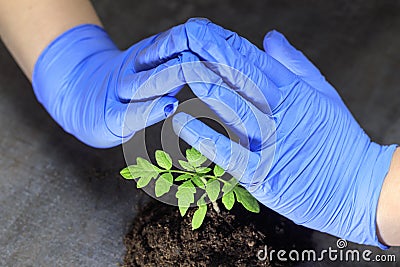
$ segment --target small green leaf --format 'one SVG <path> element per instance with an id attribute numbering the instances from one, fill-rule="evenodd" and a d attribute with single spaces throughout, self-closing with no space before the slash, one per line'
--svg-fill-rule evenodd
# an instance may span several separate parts
<path id="1" fill-rule="evenodd" d="M 237 186 L 233 189 L 233 190 L 235 194 L 237 201 L 240 203 L 248 210 L 255 213 L 259 213 L 260 209 L 258 201 L 245 189 L 241 187 Z"/>
<path id="2" fill-rule="evenodd" d="M 235 202 L 235 197 L 233 192 L 231 191 L 229 192 L 224 194 L 222 198 L 222 202 L 227 210 L 231 210 Z"/>
<path id="3" fill-rule="evenodd" d="M 199 167 L 202 164 L 208 159 L 204 156 L 198 151 L 194 148 L 191 148 L 186 150 L 186 157 L 188 161 L 191 165 L 195 167 Z"/>
<path id="4" fill-rule="evenodd" d="M 192 178 L 192 175 L 186 174 L 182 174 L 178 176 L 175 180 L 176 181 L 184 181 Z"/>
<path id="5" fill-rule="evenodd" d="M 205 200 L 205 193 L 197 202 L 198 209 L 195 211 L 192 220 L 192 230 L 198 229 L 202 224 L 204 220 L 205 216 L 207 212 L 207 204 Z"/>
<path id="6" fill-rule="evenodd" d="M 143 176 L 147 176 L 152 173 L 154 173 L 153 170 L 147 171 L 146 171 L 144 167 L 137 165 L 130 165 L 121 171 L 121 175 L 126 179 L 135 179 Z M 158 174 L 158 172 L 155 173 Z"/>
<path id="7" fill-rule="evenodd" d="M 156 197 L 159 197 L 163 195 L 169 191 L 173 183 L 173 177 L 171 173 L 164 173 L 159 177 L 155 183 L 155 193 Z"/>
<path id="8" fill-rule="evenodd" d="M 185 215 L 189 207 L 190 206 L 182 203 L 179 203 L 179 198 L 178 200 L 178 205 L 180 213 L 182 217 Z"/>
<path id="9" fill-rule="evenodd" d="M 220 191 L 220 182 L 217 180 L 208 180 L 208 181 L 206 185 L 206 192 L 211 202 L 215 202 L 217 199 L 219 195 Z"/>
<path id="10" fill-rule="evenodd" d="M 125 168 L 120 171 L 121 176 L 126 179 L 133 179 L 133 177 L 130 170 L 130 166 L 129 166 Z"/>
<path id="11" fill-rule="evenodd" d="M 190 192 L 195 193 L 196 191 L 195 187 L 191 181 L 186 181 L 182 183 L 178 188 L 179 191 L 179 188 L 186 189 L 188 189 Z"/>
<path id="12" fill-rule="evenodd" d="M 152 163 L 145 159 L 140 157 L 138 157 L 137 160 L 137 166 L 140 166 L 142 168 L 146 168 L 146 169 L 158 172 L 162 171 L 158 168 L 158 167 L 152 164 Z"/>
<path id="13" fill-rule="evenodd" d="M 176 197 L 178 198 L 178 204 L 181 215 L 181 217 L 185 215 L 190 205 L 190 204 L 194 202 L 194 195 L 196 191 L 196 189 L 191 181 L 184 181 L 179 187 L 178 185 L 178 189 L 176 193 Z"/>
<path id="14" fill-rule="evenodd" d="M 219 166 L 217 165 L 216 164 L 213 170 L 214 175 L 218 177 L 222 176 L 225 172 L 225 170 Z"/>
<path id="15" fill-rule="evenodd" d="M 194 212 L 192 220 L 192 230 L 198 229 L 202 224 L 206 215 L 207 211 L 207 205 L 200 205 L 196 211 Z"/>
<path id="16" fill-rule="evenodd" d="M 186 158 L 190 161 L 194 161 L 198 159 L 198 158 L 202 156 L 202 155 L 199 151 L 192 147 L 192 148 L 187 149 L 186 152 Z"/>
<path id="17" fill-rule="evenodd" d="M 157 167 L 152 164 L 148 161 L 142 158 L 138 157 L 137 159 L 137 163 L 138 164 L 129 166 L 127 171 L 124 172 L 125 175 L 127 175 L 126 173 L 128 170 L 131 174 L 127 177 L 132 177 L 129 179 L 133 179 L 140 178 L 137 182 L 137 188 L 141 188 L 145 186 L 149 183 L 152 178 L 156 178 L 161 170 Z"/>
<path id="18" fill-rule="evenodd" d="M 206 205 L 207 205 L 205 198 L 206 194 L 204 194 L 198 199 L 197 204 L 197 206 Z"/>
<path id="19" fill-rule="evenodd" d="M 156 160 L 158 165 L 163 168 L 167 170 L 170 170 L 172 166 L 172 160 L 169 154 L 161 150 L 157 150 L 155 154 Z"/>
<path id="20" fill-rule="evenodd" d="M 232 191 L 233 189 L 237 184 L 237 180 L 234 178 L 229 179 L 231 180 L 226 181 L 226 184 L 225 182 L 222 188 L 222 192 L 226 194 L 227 193 Z"/>
<path id="21" fill-rule="evenodd" d="M 211 171 L 211 168 L 205 167 L 196 167 L 195 170 L 198 174 L 206 174 Z"/>
<path id="22" fill-rule="evenodd" d="M 202 188 L 200 189 L 205 189 L 205 186 L 203 182 L 198 175 L 195 175 L 191 177 L 192 182 L 198 187 Z"/>
<path id="23" fill-rule="evenodd" d="M 195 170 L 193 166 L 188 162 L 182 160 L 178 160 L 178 161 L 182 168 L 188 171 L 193 171 Z"/>
<path id="24" fill-rule="evenodd" d="M 145 177 L 141 177 L 137 182 L 137 188 L 142 188 L 146 186 L 147 184 L 148 186 L 148 184 L 153 177 L 151 176 L 143 176 Z"/>
<path id="25" fill-rule="evenodd" d="M 162 170 L 156 166 L 152 164 L 148 161 L 140 157 L 137 158 L 137 163 L 136 165 L 132 165 L 130 168 L 131 173 L 134 178 L 149 176 L 156 177 Z"/>

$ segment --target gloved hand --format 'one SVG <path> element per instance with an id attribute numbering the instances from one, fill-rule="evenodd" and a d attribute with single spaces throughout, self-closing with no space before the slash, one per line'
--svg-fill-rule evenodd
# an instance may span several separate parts
<path id="1" fill-rule="evenodd" d="M 273 31 L 267 35 L 264 42 L 267 52 L 261 51 L 245 39 L 206 20 L 193 20 L 178 28 L 174 28 L 169 32 L 170 38 L 165 40 L 164 48 L 174 44 L 183 44 L 170 50 L 164 49 L 165 56 L 189 49 L 203 61 L 209 72 L 199 67 L 196 72 L 188 68 L 182 68 L 186 80 L 208 81 L 189 84 L 194 93 L 214 110 L 220 117 L 240 138 L 240 144 L 236 143 L 186 113 L 178 113 L 173 118 L 174 129 L 183 139 L 234 176 L 262 203 L 298 224 L 356 242 L 387 248 L 378 241 L 376 229 L 376 211 L 380 190 L 396 146 L 382 146 L 372 142 L 355 120 L 335 90 L 305 56 L 291 46 L 281 34 Z M 191 54 L 185 53 L 181 57 L 184 62 L 195 60 Z M 210 85 L 210 76 L 214 75 L 214 82 Z"/>
<path id="2" fill-rule="evenodd" d="M 178 101 L 173 96 L 181 86 L 167 92 L 161 90 L 168 82 L 168 77 L 156 80 L 147 88 L 152 90 L 139 90 L 151 75 L 179 63 L 177 56 L 169 61 L 160 62 L 157 50 L 146 49 L 146 55 L 140 52 L 151 44 L 155 45 L 154 40 L 157 36 L 150 37 L 134 45 L 125 51 L 119 51 L 102 28 L 94 25 L 80 25 L 64 33 L 56 39 L 43 51 L 35 65 L 32 81 L 36 96 L 55 120 L 67 131 L 83 142 L 94 147 L 105 148 L 121 144 L 123 138 L 127 139 L 137 131 L 166 118 L 175 111 Z M 149 57 L 154 58 L 150 62 Z M 174 80 L 179 76 L 175 75 Z"/>

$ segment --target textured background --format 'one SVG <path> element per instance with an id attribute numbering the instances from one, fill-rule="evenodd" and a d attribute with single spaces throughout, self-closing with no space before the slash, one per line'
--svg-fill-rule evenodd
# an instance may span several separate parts
<path id="1" fill-rule="evenodd" d="M 0 44 L 0 210 L 0 266 L 112 266 L 120 262 L 124 252 L 122 239 L 135 215 L 137 208 L 147 201 L 146 196 L 121 179 L 118 173 L 124 162 L 121 147 L 107 150 L 95 150 L 85 146 L 63 131 L 47 114 L 36 100 L 29 83 L 15 64 L 5 48 Z M 307 54 L 337 89 L 357 119 L 374 140 L 385 143 L 400 142 L 400 100 L 398 84 L 400 79 L 397 73 L 400 68 L 400 1 L 293 0 L 233 1 L 224 0 L 180 1 L 176 0 L 162 1 L 116 1 L 96 0 L 94 4 L 106 28 L 120 48 L 125 48 L 143 38 L 184 22 L 191 17 L 206 17 L 223 26 L 239 33 L 261 47 L 264 34 L 271 29 L 276 29 L 284 33 L 293 44 Z M 320 248 L 334 247 L 336 239 L 316 232 L 313 237 Z M 400 262 L 399 249 L 392 248 L 385 253 L 397 253 Z"/>

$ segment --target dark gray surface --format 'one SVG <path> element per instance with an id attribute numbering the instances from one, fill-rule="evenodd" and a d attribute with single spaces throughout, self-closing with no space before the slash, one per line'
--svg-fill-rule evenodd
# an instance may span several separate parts
<path id="1" fill-rule="evenodd" d="M 120 262 L 124 251 L 122 241 L 138 207 L 148 198 L 118 177 L 119 169 L 125 165 L 121 148 L 106 150 L 96 150 L 86 147 L 64 132 L 51 119 L 37 102 L 32 92 L 31 87 L 2 45 L 0 51 L 0 150 L 0 266 L 112 266 Z M 276 29 L 284 33 L 293 43 L 310 57 L 339 91 L 352 112 L 373 139 L 382 142 L 400 142 L 400 102 L 399 89 L 400 78 L 397 73 L 400 68 L 400 1 L 332 1 L 294 1 L 220 1 L 204 0 L 193 3 L 189 1 L 113 1 L 99 0 L 94 3 L 107 29 L 117 44 L 123 48 L 143 38 L 183 22 L 190 17 L 198 16 L 207 17 L 219 24 L 236 31 L 261 47 L 263 35 L 269 30 Z M 334 245 L 336 239 L 316 232 L 315 239 L 321 248 Z M 386 253 L 397 253 L 400 262 L 399 249 L 392 248 Z"/>

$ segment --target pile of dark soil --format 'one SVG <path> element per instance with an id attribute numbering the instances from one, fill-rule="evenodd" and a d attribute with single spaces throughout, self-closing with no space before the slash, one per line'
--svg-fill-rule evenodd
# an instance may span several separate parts
<path id="1" fill-rule="evenodd" d="M 307 249 L 311 248 L 310 237 L 311 231 L 295 224 L 266 208 L 262 206 L 259 214 L 250 213 L 238 205 L 231 211 L 222 210 L 218 215 L 210 206 L 204 224 L 197 230 L 191 231 L 191 219 L 194 209 L 189 210 L 188 214 L 183 219 L 180 215 L 177 207 L 167 205 L 157 202 L 152 202 L 144 210 L 139 213 L 130 232 L 124 239 L 127 250 L 123 266 L 263 266 L 283 266 L 282 262 L 275 263 L 268 260 L 258 260 L 257 255 L 258 250 L 271 249 Z M 291 266 L 292 262 L 287 262 L 283 265 Z"/>

